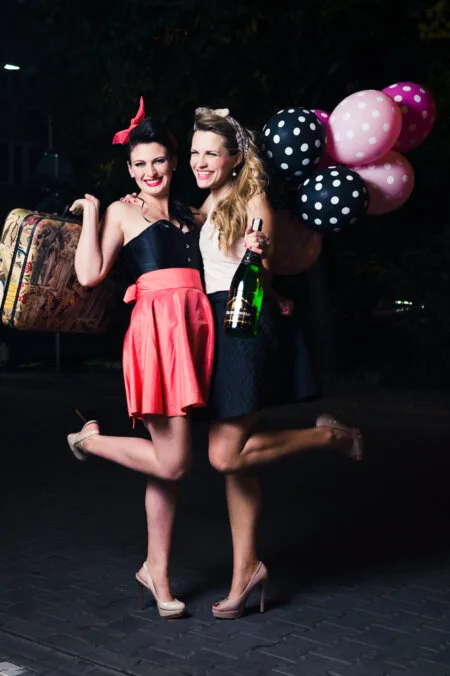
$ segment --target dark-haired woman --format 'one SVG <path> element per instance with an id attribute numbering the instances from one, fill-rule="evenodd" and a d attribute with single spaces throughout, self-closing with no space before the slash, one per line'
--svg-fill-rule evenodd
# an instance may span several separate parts
<path id="1" fill-rule="evenodd" d="M 123 366 L 129 415 L 134 419 L 141 419 L 151 436 L 151 440 L 100 435 L 98 421 L 87 421 L 79 433 L 70 434 L 68 440 L 71 450 L 78 459 L 85 460 L 91 453 L 148 475 L 145 503 L 148 527 L 148 550 L 146 560 L 137 574 L 142 601 L 142 586 L 147 587 L 154 596 L 161 616 L 171 618 L 183 616 L 185 605 L 172 596 L 169 580 L 169 557 L 179 481 L 188 469 L 191 457 L 191 439 L 190 408 L 205 406 L 208 397 L 213 357 L 214 333 L 211 309 L 203 289 L 200 275 L 201 261 L 198 241 L 199 233 L 193 212 L 174 201 L 169 191 L 177 160 L 174 138 L 162 123 L 152 118 L 144 118 L 142 100 L 141 107 L 129 130 L 117 133 L 114 141 L 128 146 L 128 169 L 139 190 L 140 205 L 116 201 L 108 207 L 100 227 L 98 200 L 90 195 L 74 201 L 71 211 L 83 210 L 83 225 L 75 260 L 75 268 L 80 284 L 92 287 L 103 281 L 120 251 L 136 281 L 126 292 L 125 301 L 135 303 L 123 350 Z"/>

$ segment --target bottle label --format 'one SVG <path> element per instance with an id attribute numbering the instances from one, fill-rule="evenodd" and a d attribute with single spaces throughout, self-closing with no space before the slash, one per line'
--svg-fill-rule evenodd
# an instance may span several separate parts
<path id="1" fill-rule="evenodd" d="M 252 329 L 256 323 L 257 315 L 257 308 L 249 302 L 240 294 L 237 294 L 229 298 L 226 308 L 225 315 L 225 325 L 232 328 L 245 329 Z"/>

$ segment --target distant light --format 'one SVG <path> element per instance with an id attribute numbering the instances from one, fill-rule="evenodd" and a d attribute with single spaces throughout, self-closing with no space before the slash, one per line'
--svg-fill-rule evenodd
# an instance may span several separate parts
<path id="1" fill-rule="evenodd" d="M 15 71 L 20 70 L 20 66 L 12 64 L 5 64 L 4 66 L 4 70 Z"/>

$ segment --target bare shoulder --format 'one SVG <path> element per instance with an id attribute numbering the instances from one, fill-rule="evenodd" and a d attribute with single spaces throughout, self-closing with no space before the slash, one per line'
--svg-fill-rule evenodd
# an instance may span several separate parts
<path id="1" fill-rule="evenodd" d="M 109 220 L 114 221 L 120 223 L 125 220 L 129 220 L 132 215 L 135 215 L 138 208 L 136 205 L 131 204 L 118 200 L 111 203 L 107 208 L 105 213 L 105 217 L 107 216 Z"/>
<path id="2" fill-rule="evenodd" d="M 125 206 L 122 201 L 120 203 L 118 199 L 117 202 L 112 202 L 106 209 L 104 217 L 108 219 L 108 221 L 121 221 L 122 217 L 125 212 L 123 207 Z"/>
<path id="3" fill-rule="evenodd" d="M 107 208 L 105 214 L 112 218 L 119 218 L 122 214 L 126 213 L 125 208 L 128 205 L 118 200 L 111 203 Z"/>

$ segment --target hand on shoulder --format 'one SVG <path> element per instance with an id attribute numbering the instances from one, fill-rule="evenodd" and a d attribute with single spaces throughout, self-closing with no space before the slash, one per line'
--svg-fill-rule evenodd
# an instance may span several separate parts
<path id="1" fill-rule="evenodd" d="M 126 194 L 125 196 L 121 197 L 119 201 L 126 204 L 130 204 L 138 206 L 142 208 L 143 208 L 144 204 L 144 200 L 135 193 L 130 193 L 132 194 Z"/>

